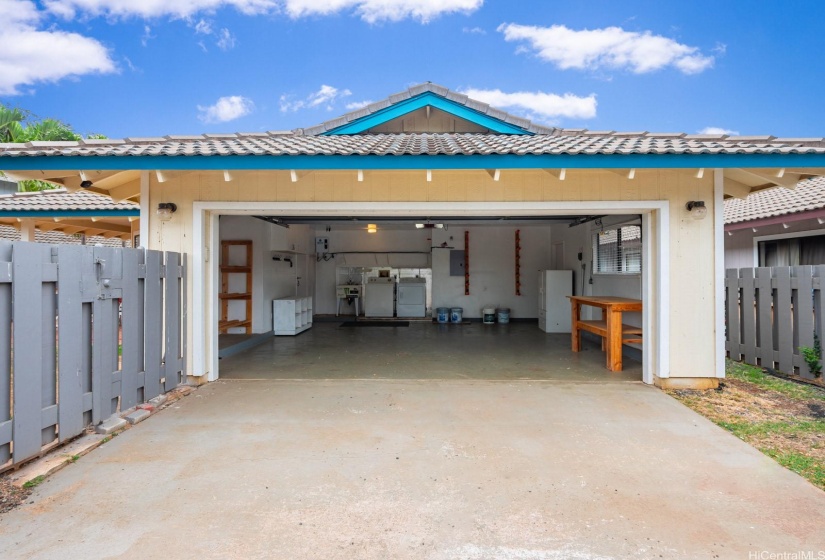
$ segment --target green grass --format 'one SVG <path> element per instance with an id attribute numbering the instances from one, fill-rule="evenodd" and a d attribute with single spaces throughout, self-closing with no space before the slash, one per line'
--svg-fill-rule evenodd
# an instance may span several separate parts
<path id="1" fill-rule="evenodd" d="M 779 378 L 764 373 L 760 368 L 727 360 L 726 375 L 729 382 L 718 390 L 694 391 L 668 391 L 672 396 L 773 459 L 786 468 L 802 476 L 825 491 L 825 421 L 816 410 L 825 407 L 825 390 Z"/>
<path id="2" fill-rule="evenodd" d="M 40 484 L 46 479 L 45 475 L 40 475 L 30 480 L 23 484 L 23 488 L 30 489 L 34 488 Z"/>
<path id="3" fill-rule="evenodd" d="M 790 398 L 798 400 L 804 400 L 815 399 L 825 401 L 825 390 L 788 381 L 766 374 L 758 367 L 732 361 L 728 361 L 726 371 L 727 377 L 749 382 L 762 388 L 778 392 Z"/>
<path id="4" fill-rule="evenodd" d="M 797 452 L 779 452 L 773 449 L 759 447 L 760 451 L 771 457 L 783 466 L 802 476 L 821 488 L 825 489 L 825 465 L 816 459 Z"/>

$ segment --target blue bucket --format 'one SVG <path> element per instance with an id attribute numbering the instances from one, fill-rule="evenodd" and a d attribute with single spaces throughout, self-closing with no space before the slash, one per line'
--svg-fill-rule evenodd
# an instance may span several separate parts
<path id="1" fill-rule="evenodd" d="M 449 323 L 449 318 L 450 312 L 449 308 L 444 307 L 440 307 L 436 309 L 437 315 L 437 323 Z"/>
<path id="2" fill-rule="evenodd" d="M 452 323 L 462 323 L 463 319 L 463 308 L 458 307 L 450 309 L 450 319 Z"/>

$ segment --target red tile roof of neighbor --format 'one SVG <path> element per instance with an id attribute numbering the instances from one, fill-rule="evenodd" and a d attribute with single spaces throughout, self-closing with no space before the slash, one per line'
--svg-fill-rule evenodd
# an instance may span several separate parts
<path id="1" fill-rule="evenodd" d="M 86 191 L 67 192 L 65 188 L 28 193 L 19 193 L 0 195 L 0 211 L 4 212 L 15 211 L 25 212 L 30 211 L 70 211 L 75 210 L 98 211 L 103 215 L 108 211 L 139 210 L 139 205 L 131 202 L 114 202 L 110 197 Z"/>
<path id="2" fill-rule="evenodd" d="M 825 209 L 825 177 L 816 177 L 799 182 L 795 189 L 789 189 L 782 187 L 771 188 L 755 192 L 744 199 L 730 198 L 725 201 L 724 216 L 725 223 L 729 224 L 780 216 L 815 210 Z"/>

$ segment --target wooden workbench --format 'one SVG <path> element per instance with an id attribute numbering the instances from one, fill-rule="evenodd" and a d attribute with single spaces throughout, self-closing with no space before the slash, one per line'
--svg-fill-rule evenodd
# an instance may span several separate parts
<path id="1" fill-rule="evenodd" d="M 568 296 L 571 302 L 572 349 L 575 353 L 581 350 L 581 331 L 584 330 L 603 337 L 603 348 L 606 352 L 606 368 L 611 371 L 622 371 L 622 345 L 629 343 L 642 343 L 642 328 L 622 324 L 622 312 L 642 312 L 642 301 L 638 299 L 604 296 Z M 583 305 L 600 308 L 602 312 L 602 320 L 581 320 L 581 309 Z"/>

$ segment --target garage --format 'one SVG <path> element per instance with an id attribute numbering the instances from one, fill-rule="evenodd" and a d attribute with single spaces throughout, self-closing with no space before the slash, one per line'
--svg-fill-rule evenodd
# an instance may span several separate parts
<path id="1" fill-rule="evenodd" d="M 610 214 L 556 209 L 527 214 L 525 208 L 508 215 L 488 209 L 475 215 L 462 215 L 463 209 L 431 208 L 427 214 L 403 215 L 396 206 L 391 216 L 377 212 L 316 215 L 290 213 L 290 208 L 252 216 L 252 210 L 225 209 L 217 220 L 220 259 L 216 273 L 219 376 L 226 379 L 403 378 L 447 379 L 462 378 L 509 379 L 554 378 L 642 380 L 643 344 L 636 342 L 623 345 L 623 368 L 615 373 L 606 369 L 600 338 L 586 333 L 582 352 L 571 352 L 571 305 L 567 296 L 592 294 L 642 300 L 642 254 L 649 247 L 642 237 L 643 214 Z M 642 329 L 644 317 L 639 311 L 625 313 L 621 322 Z M 600 310 L 583 308 L 583 319 L 600 319 Z"/>

